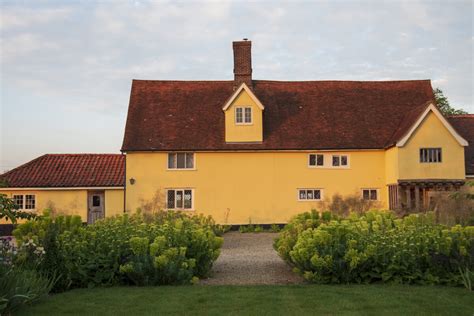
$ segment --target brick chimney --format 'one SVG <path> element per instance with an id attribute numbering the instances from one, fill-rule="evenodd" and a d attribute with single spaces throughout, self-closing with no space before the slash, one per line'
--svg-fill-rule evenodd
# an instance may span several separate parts
<path id="1" fill-rule="evenodd" d="M 252 77 L 251 54 L 251 42 L 245 38 L 241 41 L 233 41 L 234 63 L 234 89 L 238 88 L 243 82 L 252 90 Z"/>

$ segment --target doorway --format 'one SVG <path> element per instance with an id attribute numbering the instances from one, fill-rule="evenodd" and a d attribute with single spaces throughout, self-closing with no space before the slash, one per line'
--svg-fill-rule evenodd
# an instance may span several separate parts
<path id="1" fill-rule="evenodd" d="M 99 219 L 101 219 L 105 217 L 105 205 L 104 191 L 89 191 L 88 194 L 88 218 L 87 222 L 88 224 L 92 224 Z"/>

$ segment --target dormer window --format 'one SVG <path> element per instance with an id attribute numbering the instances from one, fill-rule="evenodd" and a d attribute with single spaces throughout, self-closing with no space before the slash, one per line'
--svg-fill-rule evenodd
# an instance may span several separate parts
<path id="1" fill-rule="evenodd" d="M 252 122 L 252 108 L 250 107 L 236 107 L 235 110 L 235 120 L 236 124 L 251 124 Z"/>

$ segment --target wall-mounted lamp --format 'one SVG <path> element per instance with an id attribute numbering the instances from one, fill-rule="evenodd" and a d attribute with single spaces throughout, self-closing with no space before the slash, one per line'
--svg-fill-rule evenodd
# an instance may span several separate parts
<path id="1" fill-rule="evenodd" d="M 134 178 L 130 178 L 129 181 L 132 186 L 136 181 Z"/>

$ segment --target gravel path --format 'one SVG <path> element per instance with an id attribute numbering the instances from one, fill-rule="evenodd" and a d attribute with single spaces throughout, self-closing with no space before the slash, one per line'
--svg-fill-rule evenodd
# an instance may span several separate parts
<path id="1" fill-rule="evenodd" d="M 205 285 L 230 285 L 265 284 L 294 284 L 303 282 L 302 278 L 292 272 L 290 267 L 281 259 L 273 248 L 273 240 L 277 237 L 277 233 L 249 233 L 229 232 L 224 235 L 224 243 L 219 257 L 213 267 L 211 277 L 200 282 Z"/>

